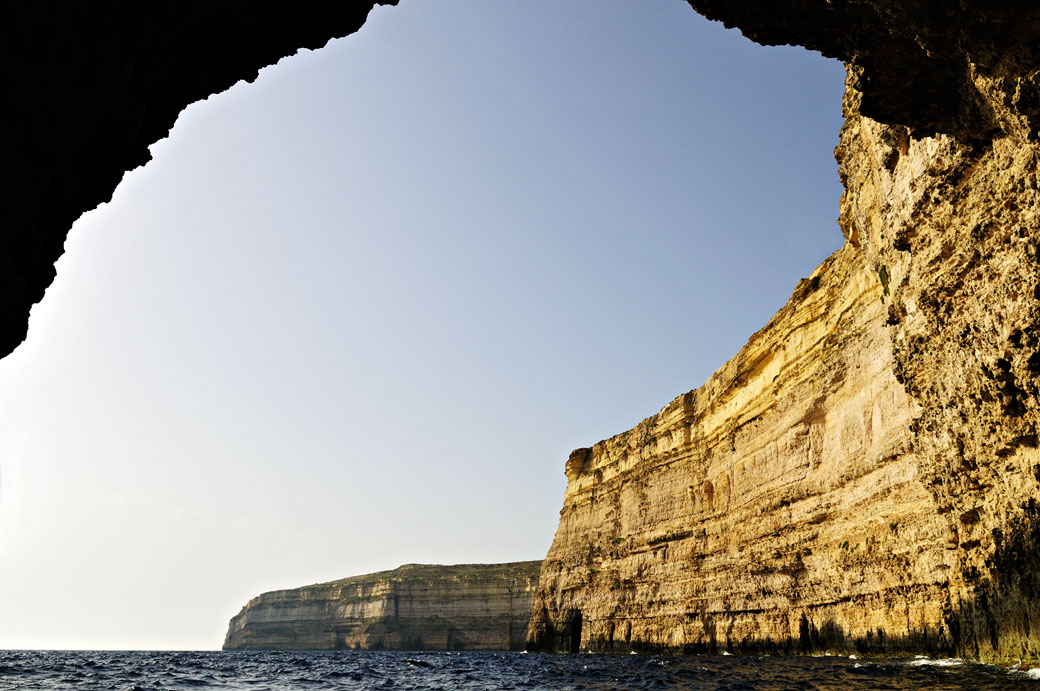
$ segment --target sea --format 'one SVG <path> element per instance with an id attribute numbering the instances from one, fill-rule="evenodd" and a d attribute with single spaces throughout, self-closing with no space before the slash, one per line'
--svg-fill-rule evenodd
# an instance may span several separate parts
<path id="1" fill-rule="evenodd" d="M 743 691 L 808 690 L 975 690 L 1040 689 L 1040 670 L 1012 670 L 953 659 L 860 659 L 840 657 L 764 657 L 564 654 L 555 655 L 493 652 L 107 652 L 85 651 L 0 651 L 0 689 L 154 690 L 197 689 L 289 690 L 364 689 L 424 690 L 513 689 L 675 689 Z"/>

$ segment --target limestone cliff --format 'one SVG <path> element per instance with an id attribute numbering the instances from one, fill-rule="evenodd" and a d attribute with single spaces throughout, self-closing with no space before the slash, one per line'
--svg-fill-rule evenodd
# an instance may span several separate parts
<path id="1" fill-rule="evenodd" d="M 531 629 L 532 642 L 553 649 L 652 647 L 679 648 L 934 650 L 999 661 L 1021 658 L 1040 665 L 1040 528 L 1037 376 L 1040 372 L 1040 257 L 1037 144 L 1040 133 L 1040 6 L 1030 0 L 688 0 L 694 8 L 767 44 L 802 44 L 848 63 L 847 120 L 836 151 L 846 189 L 839 221 L 848 243 L 797 288 L 788 305 L 709 381 L 628 432 L 571 455 L 562 521 L 542 572 Z M 0 191 L 0 355 L 10 352 L 24 337 L 28 310 L 49 283 L 68 228 L 78 215 L 108 198 L 123 172 L 148 160 L 147 145 L 164 136 L 183 106 L 226 87 L 301 47 L 316 47 L 359 28 L 372 4 L 301 0 L 270 11 L 239 0 L 169 4 L 42 3 L 16 0 L 7 4 L 0 32 L 6 105 L 0 114 L 5 160 Z M 326 632 L 325 643 L 350 644 Z"/>
<path id="2" fill-rule="evenodd" d="M 230 622 L 223 649 L 352 649 L 393 650 L 419 649 L 434 650 L 517 650 L 523 648 L 541 561 L 509 563 L 445 566 L 409 564 L 393 570 L 293 589 L 265 593 L 252 600 Z"/>
<path id="3" fill-rule="evenodd" d="M 1040 357 L 1040 240 L 1037 144 L 1027 87 L 1038 73 L 966 71 L 973 103 L 988 112 L 987 138 L 965 135 L 963 113 L 949 112 L 948 134 L 921 137 L 919 127 L 882 124 L 863 116 L 862 68 L 851 65 L 845 98 L 846 120 L 836 152 L 845 188 L 839 222 L 848 242 L 797 287 L 789 303 L 700 389 L 685 394 L 630 431 L 573 453 L 565 465 L 568 483 L 558 530 L 545 562 L 530 631 L 532 647 L 559 650 L 661 648 L 681 650 L 931 652 L 994 661 L 1040 663 L 1040 457 L 1037 438 Z M 1017 83 L 1024 110 L 1005 91 Z"/>

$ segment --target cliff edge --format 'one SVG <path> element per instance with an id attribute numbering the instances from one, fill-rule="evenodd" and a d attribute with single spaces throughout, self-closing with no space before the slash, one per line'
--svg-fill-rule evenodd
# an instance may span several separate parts
<path id="1" fill-rule="evenodd" d="M 396 569 L 288 590 L 268 592 L 253 599 L 230 621 L 223 649 L 265 650 L 518 650 L 523 649 L 541 561 L 446 566 L 410 564 Z"/>

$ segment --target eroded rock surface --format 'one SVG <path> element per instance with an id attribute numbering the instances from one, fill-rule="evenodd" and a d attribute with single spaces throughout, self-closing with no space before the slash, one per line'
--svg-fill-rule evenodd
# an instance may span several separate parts
<path id="1" fill-rule="evenodd" d="M 861 115 L 860 70 L 851 67 L 845 102 L 847 119 L 836 152 L 844 185 L 840 223 L 848 242 L 799 285 L 788 304 L 701 388 L 680 397 L 632 430 L 572 454 L 566 465 L 568 483 L 559 528 L 547 556 L 531 628 L 531 646 L 559 650 L 675 649 L 680 650 L 931 652 L 1004 662 L 1040 661 L 1039 453 L 1037 449 L 1037 375 L 1040 371 L 1040 241 L 1037 146 L 1013 116 L 985 143 L 951 136 L 915 137 L 909 128 L 881 124 Z"/>
<path id="2" fill-rule="evenodd" d="M 265 593 L 250 601 L 230 622 L 223 649 L 333 650 L 340 649 L 391 650 L 518 650 L 523 648 L 541 561 L 446 566 L 409 564 L 393 570 L 288 590 Z"/>

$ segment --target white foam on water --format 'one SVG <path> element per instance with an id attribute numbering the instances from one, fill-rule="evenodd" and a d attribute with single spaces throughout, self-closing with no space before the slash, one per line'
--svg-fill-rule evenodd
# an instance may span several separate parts
<path id="1" fill-rule="evenodd" d="M 960 658 L 954 658 L 932 659 L 922 656 L 917 656 L 914 660 L 908 663 L 911 666 L 924 666 L 947 667 L 953 667 L 962 665 L 964 661 Z"/>
<path id="2" fill-rule="evenodd" d="M 1032 668 L 1024 672 L 1026 676 L 1031 679 L 1036 680 L 1040 680 L 1040 668 Z"/>

